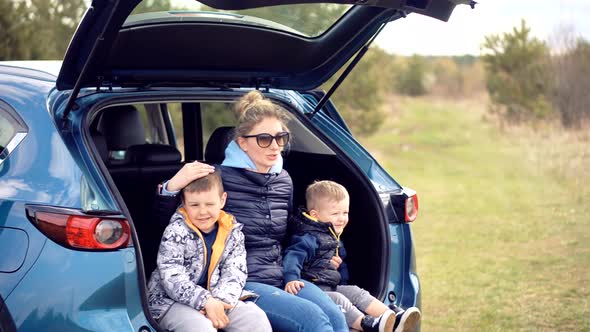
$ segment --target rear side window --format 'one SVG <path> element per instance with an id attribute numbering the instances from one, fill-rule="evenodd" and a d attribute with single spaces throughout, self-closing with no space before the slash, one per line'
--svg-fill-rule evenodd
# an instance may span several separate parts
<path id="1" fill-rule="evenodd" d="M 24 138 L 28 132 L 28 128 L 22 119 L 17 115 L 15 110 L 2 100 L 0 100 L 0 165 L 7 159 L 9 155 Z"/>
<path id="2" fill-rule="evenodd" d="M 170 145 L 171 143 L 168 138 L 162 113 L 162 109 L 160 104 L 136 104 L 134 105 L 119 105 L 106 108 L 102 114 L 95 121 L 91 126 L 91 134 L 98 137 L 104 137 L 104 142 L 99 144 L 104 146 L 105 154 L 104 159 L 115 163 L 122 163 L 126 161 L 126 156 L 128 148 L 135 145 L 154 144 Z"/>
<path id="3" fill-rule="evenodd" d="M 146 143 L 153 144 L 162 144 L 166 145 L 170 144 L 167 135 L 165 127 L 164 120 L 162 116 L 161 104 L 146 104 L 144 105 L 134 105 L 139 112 L 144 125 L 146 137 Z"/>
<path id="4" fill-rule="evenodd" d="M 233 104 L 220 102 L 199 102 L 197 111 L 199 114 L 200 122 L 194 125 L 199 137 L 188 137 L 189 140 L 199 140 L 202 144 L 202 150 L 197 155 L 201 159 L 208 141 L 212 133 L 216 128 L 224 126 L 235 126 L 237 120 L 233 111 Z M 178 103 L 169 103 L 167 107 L 174 129 L 174 133 L 177 146 L 181 152 L 184 160 L 185 148 L 185 131 L 183 125 L 182 104 Z"/>

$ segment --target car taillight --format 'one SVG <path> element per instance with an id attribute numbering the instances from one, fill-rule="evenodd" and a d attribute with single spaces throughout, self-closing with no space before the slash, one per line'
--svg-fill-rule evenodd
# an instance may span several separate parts
<path id="1" fill-rule="evenodd" d="M 45 211 L 37 211 L 28 209 L 29 219 L 35 223 L 42 232 L 54 241 L 64 246 L 79 249 L 102 250 L 109 250 L 128 247 L 130 238 L 130 227 L 126 219 L 115 217 L 85 215 L 74 210 L 70 213 L 61 213 Z"/>
<path id="2" fill-rule="evenodd" d="M 401 191 L 394 191 L 387 193 L 381 193 L 380 197 L 386 212 L 389 223 L 409 223 L 416 220 L 418 212 L 418 199 L 416 191 L 407 187 L 403 187 Z"/>
<path id="3" fill-rule="evenodd" d="M 413 195 L 406 198 L 404 207 L 406 208 L 404 210 L 405 222 L 412 222 L 416 219 L 418 212 L 418 199 L 417 195 Z"/>

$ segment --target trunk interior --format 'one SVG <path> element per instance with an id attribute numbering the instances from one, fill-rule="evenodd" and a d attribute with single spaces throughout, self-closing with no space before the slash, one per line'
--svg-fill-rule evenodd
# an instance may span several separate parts
<path id="1" fill-rule="evenodd" d="M 156 265 L 156 257 L 161 236 L 165 227 L 158 219 L 154 206 L 158 184 L 172 177 L 187 161 L 198 160 L 212 164 L 221 164 L 224 149 L 230 138 L 231 127 L 236 121 L 231 110 L 231 103 L 208 102 L 190 103 L 167 103 L 158 103 L 111 106 L 92 114 L 89 131 L 96 148 L 128 212 L 139 239 L 145 274 L 147 282 Z M 387 282 L 388 243 L 384 243 L 383 233 L 386 226 L 381 213 L 382 205 L 369 182 L 347 159 L 337 155 L 343 153 L 330 148 L 317 137 L 299 120 L 295 119 L 289 123 L 294 143 L 284 155 L 284 164 L 294 183 L 293 208 L 305 205 L 305 188 L 315 180 L 329 179 L 345 185 L 350 195 L 350 220 L 342 236 L 348 255 L 346 259 L 350 275 L 349 283 L 362 287 L 377 297 L 381 297 Z"/>

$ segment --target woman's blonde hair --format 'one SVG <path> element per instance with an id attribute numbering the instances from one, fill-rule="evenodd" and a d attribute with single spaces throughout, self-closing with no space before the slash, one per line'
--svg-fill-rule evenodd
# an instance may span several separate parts
<path id="1" fill-rule="evenodd" d="M 237 138 L 249 134 L 253 128 L 255 126 L 266 118 L 275 118 L 281 122 L 282 130 L 286 132 L 289 132 L 287 125 L 291 118 L 290 114 L 282 107 L 274 103 L 270 100 L 264 97 L 261 92 L 254 90 L 241 97 L 237 102 L 234 109 L 238 119 L 237 125 L 235 129 L 235 138 Z"/>
<path id="2" fill-rule="evenodd" d="M 321 200 L 325 200 L 339 202 L 349 197 L 349 195 L 345 187 L 340 184 L 333 181 L 327 180 L 320 181 L 316 181 L 311 184 L 307 187 L 305 195 L 306 199 L 306 207 L 308 211 L 312 209 L 317 209 L 317 206 Z"/>

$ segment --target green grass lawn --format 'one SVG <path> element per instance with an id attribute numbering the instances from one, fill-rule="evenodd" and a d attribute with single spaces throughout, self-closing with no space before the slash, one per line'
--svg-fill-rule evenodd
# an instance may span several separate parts
<path id="1" fill-rule="evenodd" d="M 485 120 L 485 101 L 444 101 L 416 99 L 400 99 L 388 106 L 389 117 L 382 130 L 362 142 L 401 184 L 417 190 L 420 202 L 419 216 L 413 227 L 418 269 L 422 287 L 423 331 L 590 331 L 590 136 L 583 133 L 572 134 L 550 129 L 532 131 L 516 128 L 500 130 L 494 121 Z"/>

